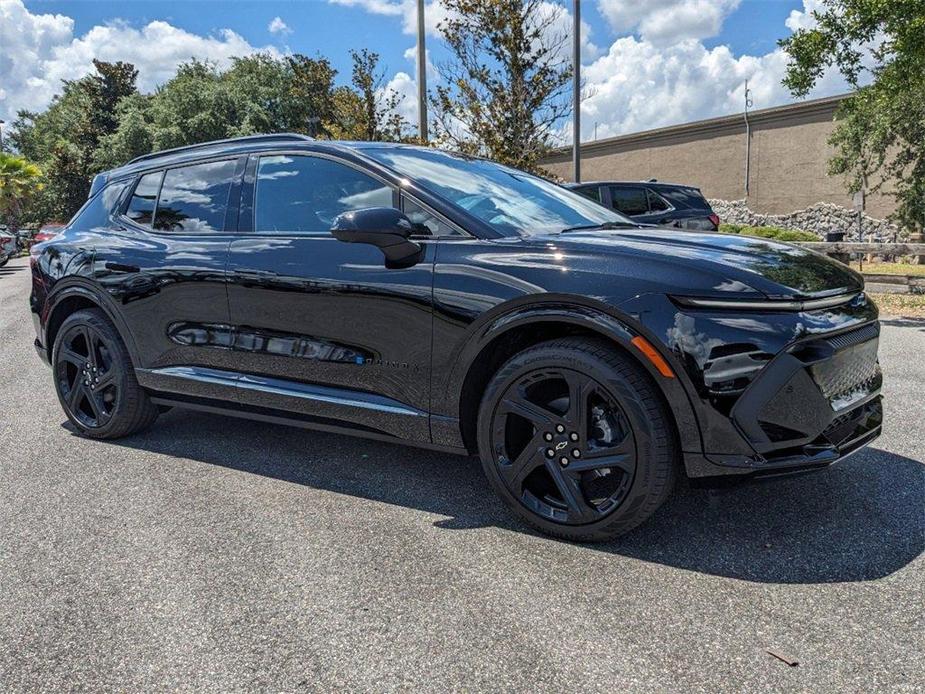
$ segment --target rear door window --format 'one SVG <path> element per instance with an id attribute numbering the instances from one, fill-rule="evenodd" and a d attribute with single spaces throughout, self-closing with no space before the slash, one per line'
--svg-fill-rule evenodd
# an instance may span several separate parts
<path id="1" fill-rule="evenodd" d="M 575 191 L 580 194 L 599 203 L 601 202 L 600 188 L 597 186 L 591 186 L 593 187 L 576 188 Z"/>
<path id="2" fill-rule="evenodd" d="M 647 193 L 649 208 L 652 212 L 661 212 L 669 210 L 671 206 L 657 193 L 651 189 L 647 189 Z"/>
<path id="3" fill-rule="evenodd" d="M 612 204 L 615 209 L 627 215 L 639 215 L 648 213 L 648 204 L 646 190 L 641 187 L 619 186 L 611 186 L 610 189 Z"/>
<path id="4" fill-rule="evenodd" d="M 154 218 L 154 228 L 162 231 L 183 232 L 206 232 L 223 230 L 229 194 L 236 166 L 235 159 L 194 165 L 168 170 L 164 176 Z"/>

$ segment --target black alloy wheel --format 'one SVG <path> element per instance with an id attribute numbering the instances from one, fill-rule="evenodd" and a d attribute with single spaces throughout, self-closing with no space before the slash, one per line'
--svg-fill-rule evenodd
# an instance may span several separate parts
<path id="1" fill-rule="evenodd" d="M 665 500 L 673 485 L 676 465 L 675 440 L 669 413 L 648 374 L 636 363 L 606 342 L 590 339 L 568 338 L 544 343 L 516 355 L 501 368 L 489 384 L 479 415 L 479 449 L 486 475 L 498 493 L 518 515 L 545 532 L 569 539 L 593 541 L 610 539 L 640 524 Z"/>
<path id="2" fill-rule="evenodd" d="M 527 373 L 506 388 L 495 409 L 491 437 L 499 473 L 510 492 L 535 513 L 552 521 L 569 524 L 584 524 L 601 520 L 615 509 L 625 498 L 636 470 L 636 451 L 635 438 L 622 409 L 607 389 L 587 374 L 575 369 L 541 369 Z"/>
<path id="3" fill-rule="evenodd" d="M 68 415 L 88 429 L 97 429 L 106 425 L 111 419 L 117 407 L 120 396 L 118 373 L 119 366 L 114 362 L 113 349 L 102 334 L 89 324 L 78 324 L 69 328 L 61 337 L 56 354 L 55 373 Z"/>
<path id="4" fill-rule="evenodd" d="M 102 311 L 94 309 L 83 309 L 67 317 L 55 336 L 52 360 L 56 391 L 66 415 L 79 431 L 86 436 L 103 439 L 117 438 L 144 429 L 156 419 L 158 410 L 136 380 L 132 363 L 126 348 L 118 332 Z"/>

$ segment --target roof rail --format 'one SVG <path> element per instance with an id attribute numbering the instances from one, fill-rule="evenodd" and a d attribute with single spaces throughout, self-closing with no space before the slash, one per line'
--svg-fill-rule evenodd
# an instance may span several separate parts
<path id="1" fill-rule="evenodd" d="M 162 150 L 139 156 L 129 161 L 127 165 L 163 156 L 169 154 L 188 151 L 231 143 L 257 143 L 265 141 L 281 140 L 304 141 L 314 141 L 312 137 L 297 133 L 280 133 L 276 134 L 259 134 L 211 141 Z"/>

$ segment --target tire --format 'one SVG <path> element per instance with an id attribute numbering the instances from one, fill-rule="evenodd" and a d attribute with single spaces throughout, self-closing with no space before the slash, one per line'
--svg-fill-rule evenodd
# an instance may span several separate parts
<path id="1" fill-rule="evenodd" d="M 3 256 L 0 260 L 0 267 L 4 267 L 7 263 L 9 260 L 10 256 Z"/>
<path id="2" fill-rule="evenodd" d="M 115 439 L 141 431 L 152 424 L 158 416 L 158 410 L 136 380 L 132 361 L 118 332 L 103 312 L 97 309 L 84 309 L 76 312 L 66 318 L 58 330 L 53 347 L 52 366 L 56 391 L 60 402 L 69 420 L 82 435 L 96 439 Z"/>
<path id="3" fill-rule="evenodd" d="M 656 386 L 641 366 L 602 339 L 564 338 L 538 344 L 514 356 L 498 370 L 487 387 L 478 414 L 478 448 L 484 471 L 492 487 L 516 515 L 544 533 L 572 541 L 595 542 L 611 540 L 633 529 L 653 514 L 671 493 L 678 470 L 675 426 Z"/>

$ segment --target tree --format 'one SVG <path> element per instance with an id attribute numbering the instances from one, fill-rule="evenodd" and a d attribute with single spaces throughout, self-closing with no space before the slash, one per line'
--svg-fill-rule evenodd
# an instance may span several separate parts
<path id="1" fill-rule="evenodd" d="M 0 214 L 13 232 L 19 229 L 24 209 L 28 201 L 42 189 L 41 171 L 38 167 L 22 157 L 0 151 Z"/>
<path id="2" fill-rule="evenodd" d="M 405 141 L 410 126 L 397 110 L 404 96 L 386 87 L 384 71 L 379 68 L 379 55 L 366 49 L 359 51 L 351 51 L 352 65 L 351 87 L 339 87 L 335 92 L 336 125 L 332 134 L 339 139 L 374 141 Z"/>
<path id="3" fill-rule="evenodd" d="M 453 56 L 452 62 L 440 68 L 444 84 L 437 87 L 433 105 L 439 139 L 464 152 L 483 155 L 519 168 L 536 169 L 538 160 L 552 144 L 552 129 L 572 110 L 567 91 L 573 71 L 567 49 L 567 34 L 556 29 L 561 23 L 563 8 L 541 0 L 445 0 L 449 18 L 440 24 L 439 28 Z"/>
<path id="4" fill-rule="evenodd" d="M 48 109 L 42 113 L 21 111 L 13 125 L 11 140 L 15 150 L 47 172 L 45 188 L 30 206 L 27 216 L 66 219 L 71 217 L 86 199 L 93 176 L 104 168 L 97 157 L 101 142 L 119 128 L 118 108 L 122 100 L 137 93 L 135 86 L 137 71 L 130 63 L 110 63 L 94 60 L 94 72 L 78 80 L 64 81 L 61 95 L 56 95 Z"/>
<path id="5" fill-rule="evenodd" d="M 861 190 L 875 176 L 879 176 L 870 188 L 877 191 L 886 184 L 899 203 L 895 219 L 908 228 L 921 231 L 925 225 L 925 39 L 925 4 L 920 0 L 822 0 L 821 7 L 813 13 L 817 26 L 799 31 L 779 43 L 791 56 L 784 83 L 796 96 L 805 96 L 829 68 L 836 68 L 855 90 L 843 103 L 837 115 L 837 126 L 830 140 L 838 151 L 829 164 L 830 174 L 845 174 L 850 192 Z"/>

